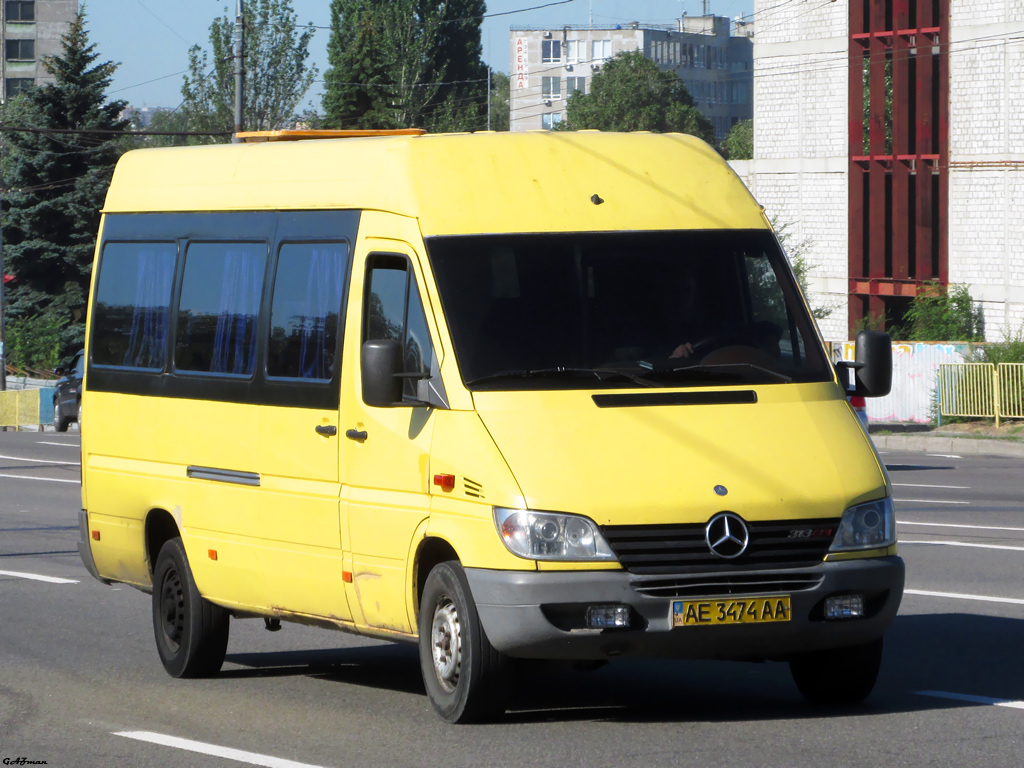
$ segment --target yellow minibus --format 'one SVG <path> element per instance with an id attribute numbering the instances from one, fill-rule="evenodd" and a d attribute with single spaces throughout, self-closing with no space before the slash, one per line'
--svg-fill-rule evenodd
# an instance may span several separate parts
<path id="1" fill-rule="evenodd" d="M 787 661 L 798 689 L 813 703 L 855 703 L 871 693 L 880 666 L 883 635 L 898 610 L 904 583 L 888 474 L 846 397 L 886 395 L 891 381 L 891 347 L 884 333 L 861 333 L 855 363 L 833 364 L 762 208 L 716 151 L 692 136 L 587 132 L 433 135 L 404 130 L 397 135 L 286 132 L 250 135 L 240 144 L 132 151 L 120 159 L 107 195 L 97 246 L 87 330 L 83 415 L 82 559 L 94 577 L 151 592 L 155 643 L 164 668 L 175 677 L 215 676 L 224 662 L 231 620 L 303 623 L 418 645 L 426 693 L 439 716 L 449 722 L 481 721 L 503 713 L 518 659 L 594 662 L 640 657 Z"/>

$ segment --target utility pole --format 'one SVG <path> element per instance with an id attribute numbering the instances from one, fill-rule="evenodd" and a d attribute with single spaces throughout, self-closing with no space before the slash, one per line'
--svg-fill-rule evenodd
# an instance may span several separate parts
<path id="1" fill-rule="evenodd" d="M 5 338 L 5 279 L 3 249 L 2 236 L 2 225 L 0 225 L 0 392 L 6 391 L 6 361 Z"/>
<path id="2" fill-rule="evenodd" d="M 491 131 L 491 68 L 489 65 L 487 68 L 487 130 Z"/>
<path id="3" fill-rule="evenodd" d="M 243 64 L 244 50 L 244 17 L 243 0 L 237 0 L 234 43 L 235 106 L 234 115 L 234 143 L 238 143 L 242 140 L 238 136 L 244 129 L 243 115 L 244 111 L 244 82 L 245 76 Z"/>

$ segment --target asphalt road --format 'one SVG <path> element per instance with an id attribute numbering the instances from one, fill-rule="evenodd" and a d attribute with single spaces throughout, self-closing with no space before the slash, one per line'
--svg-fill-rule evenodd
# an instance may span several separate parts
<path id="1" fill-rule="evenodd" d="M 435 718 L 424 695 L 415 650 L 293 625 L 269 634 L 258 621 L 234 621 L 224 673 L 214 680 L 180 681 L 165 675 L 154 648 L 148 596 L 131 588 L 101 585 L 86 574 L 76 554 L 79 460 L 77 434 L 0 433 L 0 761 L 44 761 L 51 766 L 588 766 L 1010 766 L 1024 762 L 1024 498 L 1020 459 L 884 453 L 895 485 L 901 552 L 908 565 L 908 592 L 887 641 L 881 680 L 867 703 L 848 711 L 820 712 L 804 704 L 783 664 L 621 662 L 587 673 L 537 665 L 524 671 L 530 685 L 502 724 L 448 727 Z"/>

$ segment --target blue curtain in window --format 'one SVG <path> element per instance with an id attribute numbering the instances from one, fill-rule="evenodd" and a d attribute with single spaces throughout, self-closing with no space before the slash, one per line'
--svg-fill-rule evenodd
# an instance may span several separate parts
<path id="1" fill-rule="evenodd" d="M 122 364 L 129 367 L 156 369 L 163 367 L 166 344 L 168 309 L 175 259 L 173 246 L 157 249 L 143 249 L 138 252 L 136 271 L 136 284 L 133 304 L 131 328 Z"/>
<path id="2" fill-rule="evenodd" d="M 324 246 L 313 248 L 310 258 L 306 294 L 307 300 L 300 337 L 299 377 L 309 379 L 330 379 L 338 331 L 347 250 Z M 328 328 L 329 323 L 333 323 L 333 328 Z"/>
<path id="3" fill-rule="evenodd" d="M 234 248 L 225 253 L 222 284 L 210 372 L 248 375 L 254 370 L 257 344 L 256 329 L 258 310 L 263 286 L 264 254 Z"/>

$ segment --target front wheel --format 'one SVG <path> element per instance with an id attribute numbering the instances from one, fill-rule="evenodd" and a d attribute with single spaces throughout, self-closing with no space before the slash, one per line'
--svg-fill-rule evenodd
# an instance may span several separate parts
<path id="1" fill-rule="evenodd" d="M 210 677 L 218 673 L 225 659 L 229 630 L 229 616 L 226 610 L 204 599 L 199 592 L 192 575 L 181 539 L 174 538 L 167 541 L 160 550 L 154 571 L 152 601 L 154 631 L 158 653 L 165 669 L 172 676 L 178 678 Z"/>
<path id="2" fill-rule="evenodd" d="M 442 719 L 450 723 L 480 722 L 496 718 L 504 713 L 508 694 L 507 659 L 492 647 L 481 625 L 464 570 L 456 560 L 436 565 L 428 575 L 420 603 L 418 625 L 421 670 L 427 694 L 435 710 Z"/>
<path id="3" fill-rule="evenodd" d="M 63 415 L 59 399 L 54 401 L 54 427 L 56 432 L 67 432 L 70 420 Z"/>
<path id="4" fill-rule="evenodd" d="M 828 706 L 852 705 L 863 701 L 872 691 L 877 679 L 882 659 L 882 637 L 867 644 L 845 648 L 808 652 L 790 660 L 791 673 L 800 692 L 810 703 Z"/>

